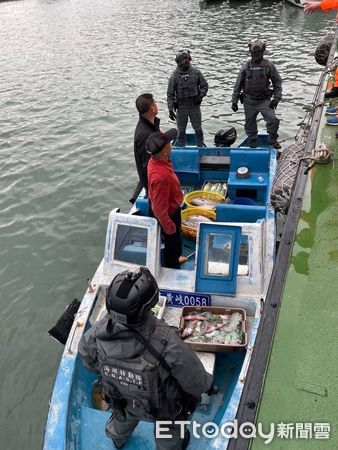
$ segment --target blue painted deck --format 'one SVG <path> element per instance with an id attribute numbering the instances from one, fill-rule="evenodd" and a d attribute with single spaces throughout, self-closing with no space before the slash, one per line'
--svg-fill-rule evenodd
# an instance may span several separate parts
<path id="1" fill-rule="evenodd" d="M 110 416 L 109 412 L 97 410 L 92 407 L 91 396 L 92 383 L 96 379 L 96 375 L 88 372 L 82 365 L 81 361 L 77 361 L 76 382 L 73 387 L 70 404 L 72 405 L 69 420 L 69 436 L 73 436 L 67 443 L 67 449 L 96 450 L 113 450 L 112 441 L 106 437 L 104 431 L 106 422 Z M 223 354 L 217 354 L 217 360 L 215 378 L 215 384 L 220 388 L 220 393 L 212 397 L 211 401 L 206 410 L 197 409 L 192 418 L 202 425 L 211 421 L 219 424 L 227 408 L 241 369 L 246 352 L 230 352 Z M 134 431 L 125 447 L 126 450 L 155 450 L 154 429 L 154 423 L 140 422 Z M 203 450 L 207 448 L 206 441 L 192 437 L 188 449 Z"/>

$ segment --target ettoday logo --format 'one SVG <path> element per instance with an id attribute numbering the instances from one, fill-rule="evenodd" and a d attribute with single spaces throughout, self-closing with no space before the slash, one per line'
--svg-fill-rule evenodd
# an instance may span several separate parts
<path id="1" fill-rule="evenodd" d="M 264 428 L 269 428 L 265 433 L 261 422 L 256 425 L 250 422 L 245 422 L 239 425 L 238 421 L 236 418 L 234 421 L 217 424 L 213 422 L 209 422 L 201 424 L 196 421 L 156 421 L 155 432 L 156 439 L 168 439 L 172 438 L 170 426 L 175 425 L 180 432 L 180 436 L 183 440 L 185 432 L 185 427 L 189 427 L 194 438 L 199 439 L 203 438 L 214 439 L 221 436 L 228 439 L 241 437 L 246 439 L 250 439 L 259 437 L 263 439 L 265 445 L 270 444 L 275 437 L 282 439 L 321 439 L 325 440 L 330 438 L 330 424 L 321 422 L 317 423 L 271 423 Z"/>

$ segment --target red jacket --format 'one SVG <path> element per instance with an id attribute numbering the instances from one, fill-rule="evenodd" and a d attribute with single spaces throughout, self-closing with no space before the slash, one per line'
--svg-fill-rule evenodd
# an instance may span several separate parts
<path id="1" fill-rule="evenodd" d="M 176 224 L 171 220 L 170 215 L 180 207 L 183 200 L 183 196 L 180 183 L 173 169 L 173 165 L 170 161 L 166 161 L 150 158 L 148 165 L 148 194 L 151 202 L 151 206 L 155 216 L 166 234 L 174 234 L 176 230 Z"/>

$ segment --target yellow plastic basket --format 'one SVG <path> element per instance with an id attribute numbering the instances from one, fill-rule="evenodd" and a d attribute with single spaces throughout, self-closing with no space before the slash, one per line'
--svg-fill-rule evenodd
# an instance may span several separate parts
<path id="1" fill-rule="evenodd" d="M 182 233 L 185 237 L 189 239 L 196 240 L 197 230 L 195 228 L 184 225 L 183 226 L 183 221 L 192 215 L 201 215 L 210 219 L 213 221 L 216 221 L 216 213 L 208 209 L 195 207 L 191 207 L 183 210 L 181 212 L 182 225 L 181 227 Z"/>
<path id="2" fill-rule="evenodd" d="M 207 210 L 209 209 L 208 208 L 204 208 L 198 207 L 195 205 L 191 204 L 191 200 L 195 199 L 196 198 L 203 198 L 212 200 L 218 203 L 223 203 L 225 200 L 224 196 L 220 194 L 207 191 L 199 190 L 197 191 L 193 191 L 185 195 L 184 200 L 188 208 L 197 208 Z M 208 210 L 210 211 L 215 209 L 213 208 Z"/>

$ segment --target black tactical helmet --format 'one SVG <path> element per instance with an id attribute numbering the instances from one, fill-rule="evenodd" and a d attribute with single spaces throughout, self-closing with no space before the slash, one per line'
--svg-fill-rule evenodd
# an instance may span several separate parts
<path id="1" fill-rule="evenodd" d="M 151 309 L 158 301 L 159 297 L 159 289 L 155 279 L 146 267 L 141 266 L 135 270 L 129 270 L 122 272 L 115 276 L 107 290 L 106 295 L 106 307 L 109 314 L 114 315 L 123 322 L 124 319 L 129 324 L 135 324 L 143 320 L 145 313 Z"/>
<path id="2" fill-rule="evenodd" d="M 228 129 L 222 129 L 218 131 L 215 135 L 214 140 L 215 145 L 218 147 L 229 147 L 236 141 L 237 137 L 237 133 L 235 128 L 233 127 L 232 127 Z"/>
<path id="3" fill-rule="evenodd" d="M 180 66 L 181 61 L 183 58 L 187 58 L 189 61 L 190 63 L 191 59 L 190 51 L 186 49 L 180 49 L 176 55 L 175 59 L 176 63 Z"/>
<path id="4" fill-rule="evenodd" d="M 266 49 L 266 43 L 258 39 L 255 39 L 251 41 L 248 46 L 249 46 L 249 50 L 251 54 L 254 52 L 261 52 L 263 53 Z"/>
<path id="5" fill-rule="evenodd" d="M 251 55 L 252 60 L 254 64 L 259 64 L 262 62 L 264 53 L 266 47 L 264 42 L 260 40 L 256 39 L 249 44 L 249 48 Z"/>

